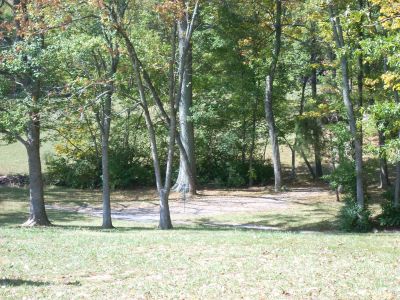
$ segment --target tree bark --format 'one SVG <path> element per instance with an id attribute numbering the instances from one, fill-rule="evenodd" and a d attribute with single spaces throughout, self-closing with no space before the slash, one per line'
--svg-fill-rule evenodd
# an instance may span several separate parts
<path id="1" fill-rule="evenodd" d="M 323 172 L 321 158 L 321 125 L 319 119 L 315 120 L 315 121 L 313 133 L 314 137 L 314 149 L 315 171 L 315 175 L 319 178 L 323 176 Z M 317 72 L 316 68 L 312 68 L 311 79 L 311 83 L 312 97 L 316 102 L 318 105 L 317 96 Z M 316 63 L 315 55 L 313 52 L 312 57 L 312 63 Z"/>
<path id="2" fill-rule="evenodd" d="M 306 156 L 303 149 L 301 147 L 303 146 L 298 146 L 298 139 L 296 135 L 294 146 L 294 153 L 297 149 L 298 150 L 306 165 L 312 178 L 315 180 L 316 176 L 313 169 Z M 299 116 L 302 116 L 304 112 L 305 100 L 305 92 L 307 84 L 309 77 L 307 76 L 303 78 L 302 90 L 301 94 L 299 110 Z M 292 153 L 292 156 L 296 154 Z M 293 156 L 292 158 L 292 163 L 293 161 Z"/>
<path id="3" fill-rule="evenodd" d="M 255 146 L 256 136 L 256 131 L 257 111 L 259 101 L 258 96 L 256 93 L 255 100 L 253 106 L 252 118 L 251 137 L 251 141 L 249 159 L 249 187 L 253 187 L 254 177 L 253 165 L 254 157 Z M 258 88 L 258 83 L 257 86 Z"/>
<path id="4" fill-rule="evenodd" d="M 38 113 L 31 113 L 31 119 L 28 126 L 28 138 L 25 144 L 28 156 L 29 175 L 30 211 L 29 219 L 22 225 L 26 226 L 46 226 L 51 225 L 46 213 L 44 201 L 43 179 L 42 174 L 40 152 L 40 123 Z"/>
<path id="5" fill-rule="evenodd" d="M 356 185 L 356 200 L 359 208 L 364 209 L 364 199 L 363 176 L 363 165 L 362 148 L 361 139 L 357 131 L 356 122 L 353 106 L 350 95 L 349 77 L 348 72 L 348 63 L 346 54 L 342 53 L 340 59 L 342 75 L 342 90 L 344 103 L 347 111 L 348 119 L 350 130 L 354 144 L 355 159 Z M 345 46 L 342 29 L 339 17 L 335 16 L 332 4 L 330 4 L 329 7 L 332 26 L 334 36 L 337 47 L 342 51 Z"/>
<path id="6" fill-rule="evenodd" d="M 271 143 L 272 149 L 272 159 L 274 171 L 274 177 L 275 181 L 274 188 L 276 192 L 280 191 L 282 186 L 281 167 L 280 155 L 279 146 L 274 114 L 273 109 L 273 86 L 275 74 L 281 47 L 281 40 L 282 26 L 281 22 L 282 12 L 282 5 L 281 0 L 275 0 L 276 9 L 275 16 L 275 35 L 272 59 L 266 78 L 265 97 L 265 108 L 266 118 L 269 130 L 269 135 Z"/>
<path id="7" fill-rule="evenodd" d="M 191 175 L 195 179 L 191 182 L 190 177 L 185 161 L 183 153 L 180 153 L 180 158 L 179 171 L 177 179 L 173 189 L 179 192 L 188 192 L 195 194 L 197 189 L 195 180 L 196 176 L 195 148 L 194 139 L 194 130 L 193 123 L 190 119 L 191 115 L 192 100 L 192 46 L 190 45 L 186 54 L 184 53 L 184 49 L 186 41 L 186 37 L 185 37 L 188 24 L 186 20 L 182 20 L 179 24 L 178 29 L 179 41 L 178 39 L 179 55 L 179 60 L 186 59 L 186 61 L 182 85 L 181 98 L 179 104 L 179 117 L 180 139 L 186 152 L 188 158 L 191 171 Z"/>
<path id="8" fill-rule="evenodd" d="M 389 178 L 387 161 L 386 156 L 384 153 L 380 153 L 380 159 L 379 157 L 380 165 L 380 183 L 379 188 L 386 189 L 387 189 L 390 184 Z M 384 147 L 385 143 L 385 139 L 382 131 L 378 129 L 379 146 L 380 148 Z"/>
<path id="9" fill-rule="evenodd" d="M 107 94 L 104 104 L 103 118 L 102 122 L 101 131 L 102 157 L 102 191 L 103 213 L 103 219 L 102 228 L 113 228 L 111 216 L 111 210 L 110 189 L 109 166 L 109 138 L 111 122 L 111 103 L 112 99 L 111 94 Z"/>
<path id="10" fill-rule="evenodd" d="M 396 164 L 396 173 L 395 188 L 395 192 L 393 205 L 397 208 L 400 207 L 400 160 L 398 160 Z M 400 104 L 400 98 L 399 94 L 397 90 L 395 90 L 394 93 L 395 100 L 397 104 Z M 399 130 L 398 137 L 400 140 L 400 132 Z M 400 155 L 400 153 L 397 154 Z"/>
<path id="11" fill-rule="evenodd" d="M 119 60 L 119 53 L 118 44 L 114 42 L 112 36 L 105 30 L 103 30 L 103 37 L 107 45 L 110 50 L 109 63 L 103 62 L 102 67 L 105 78 L 108 82 L 106 86 L 106 94 L 100 98 L 104 99 L 102 103 L 101 120 L 98 113 L 97 116 L 97 120 L 101 135 L 101 147 L 102 179 L 102 196 L 103 214 L 102 227 L 108 229 L 113 228 L 111 213 L 111 196 L 110 185 L 109 162 L 109 142 L 111 125 L 112 115 L 112 99 L 114 92 L 114 77 L 117 71 Z M 98 70 L 99 74 L 103 73 Z"/>

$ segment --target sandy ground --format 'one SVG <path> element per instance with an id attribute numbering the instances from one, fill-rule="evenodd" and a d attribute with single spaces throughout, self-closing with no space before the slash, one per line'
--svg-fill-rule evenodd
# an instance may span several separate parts
<path id="1" fill-rule="evenodd" d="M 195 219 L 222 214 L 271 211 L 275 211 L 289 208 L 297 203 L 304 201 L 311 201 L 321 199 L 332 199 L 334 202 L 334 196 L 327 188 L 321 187 L 297 187 L 285 192 L 277 194 L 262 188 L 258 188 L 241 190 L 204 190 L 199 192 L 199 195 L 191 197 L 175 193 L 171 194 L 170 205 L 171 215 L 174 221 L 183 223 Z M 154 223 L 159 220 L 159 204 L 157 198 L 153 195 L 153 199 L 144 201 L 132 200 L 112 200 L 112 218 L 115 219 Z M 46 205 L 46 209 L 51 209 L 62 210 L 81 213 L 101 217 L 102 211 L 100 206 L 89 204 L 85 204 L 77 207 L 62 205 Z"/>

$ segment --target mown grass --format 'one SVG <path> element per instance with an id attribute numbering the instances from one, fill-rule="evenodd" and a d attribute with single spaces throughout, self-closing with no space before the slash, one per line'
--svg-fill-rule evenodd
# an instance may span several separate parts
<path id="1" fill-rule="evenodd" d="M 48 228 L 22 228 L 18 226 L 27 216 L 26 189 L 0 188 L 0 299 L 167 299 L 240 299 L 398 299 L 400 295 L 400 235 L 393 233 L 361 234 L 344 234 L 332 231 L 323 231 L 310 232 L 285 230 L 317 229 L 315 216 L 320 210 L 320 218 L 325 219 L 335 212 L 335 205 L 328 209 L 323 203 L 306 204 L 302 213 L 291 208 L 286 211 L 261 212 L 256 214 L 238 214 L 213 217 L 210 221 L 216 224 L 220 222 L 256 223 L 275 226 L 282 229 L 278 231 L 256 231 L 224 226 L 209 226 L 198 220 L 187 226 L 177 225 L 173 231 L 161 231 L 156 229 L 156 225 L 119 221 L 114 222 L 115 230 L 103 230 L 99 228 L 100 219 L 81 214 L 50 210 L 49 215 L 56 226 Z M 48 200 L 55 203 L 66 202 L 78 204 L 89 200 L 92 192 L 71 190 L 50 189 Z"/>

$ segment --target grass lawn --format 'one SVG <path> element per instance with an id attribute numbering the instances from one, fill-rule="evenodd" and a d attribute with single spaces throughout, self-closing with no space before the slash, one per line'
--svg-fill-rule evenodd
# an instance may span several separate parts
<path id="1" fill-rule="evenodd" d="M 335 204 L 329 208 L 320 203 L 310 204 L 300 213 L 292 209 L 282 212 L 267 211 L 254 214 L 238 214 L 230 216 L 218 216 L 209 221 L 216 223 L 239 220 L 267 225 L 273 222 L 282 227 L 283 231 L 258 231 L 216 226 L 205 226 L 200 219 L 192 225 L 176 225 L 173 231 L 156 230 L 155 225 L 123 221 L 115 221 L 116 230 L 99 230 L 100 219 L 76 213 L 50 210 L 48 215 L 56 226 L 49 228 L 22 228 L 17 226 L 26 218 L 26 189 L 4 188 L 0 190 L 0 299 L 116 299 L 162 299 L 166 298 L 191 299 L 219 299 L 223 298 L 272 299 L 400 299 L 400 235 L 393 233 L 361 234 L 345 234 L 332 231 L 311 232 L 289 231 L 300 229 L 314 229 L 319 222 L 334 220 L 334 213 L 340 206 Z M 52 188 L 47 190 L 48 202 L 82 203 L 88 201 L 98 201 L 98 192 L 92 192 Z"/>
<path id="2" fill-rule="evenodd" d="M 21 174 L 28 174 L 28 160 L 26 150 L 24 146 L 20 142 L 7 145 L 1 142 L 0 143 L 0 175 Z M 45 170 L 44 158 L 47 153 L 51 153 L 53 151 L 52 148 L 53 147 L 51 143 L 44 143 L 41 147 L 42 166 Z"/>

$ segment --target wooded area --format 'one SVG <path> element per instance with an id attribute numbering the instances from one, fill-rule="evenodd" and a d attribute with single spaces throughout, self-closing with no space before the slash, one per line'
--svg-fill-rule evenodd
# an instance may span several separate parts
<path id="1" fill-rule="evenodd" d="M 365 299 L 400 299 L 400 0 L 0 0 L 0 299 Z"/>
<path id="2" fill-rule="evenodd" d="M 40 146 L 46 140 L 55 144 L 55 154 L 46 159 L 48 184 L 80 188 L 102 188 L 103 228 L 112 228 L 110 197 L 111 190 L 156 185 L 159 196 L 160 214 L 159 228 L 172 229 L 168 199 L 172 190 L 195 195 L 199 186 L 242 187 L 274 183 L 274 190 L 278 193 L 296 178 L 299 164 L 307 167 L 310 180 L 321 179 L 331 184 L 339 200 L 346 201 L 341 213 L 346 230 L 368 231 L 374 222 L 368 207 L 370 178 L 378 177 L 387 199 L 377 220 L 384 226 L 400 226 L 400 153 L 399 92 L 400 3 L 396 0 L 320 0 L 298 1 L 266 0 L 187 1 L 181 0 L 158 1 L 100 0 L 87 1 L 27 0 L 1 0 L 0 105 L 0 137 L 9 143 L 18 141 L 24 145 L 29 159 L 30 218 L 24 225 L 51 225 L 46 213 Z M 284 146 L 291 150 L 291 175 L 283 174 L 280 151 Z M 271 151 L 272 161 L 266 160 L 266 151 Z M 365 171 L 377 165 L 378 171 Z"/>

